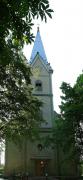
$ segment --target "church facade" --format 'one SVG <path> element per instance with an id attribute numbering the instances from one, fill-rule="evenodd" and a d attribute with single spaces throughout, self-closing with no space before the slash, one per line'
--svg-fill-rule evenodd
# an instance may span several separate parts
<path id="1" fill-rule="evenodd" d="M 38 27 L 37 33 L 34 44 L 30 60 L 30 62 L 29 62 L 31 66 L 33 75 L 32 78 L 33 91 L 33 95 L 39 98 L 43 103 L 41 110 L 41 113 L 43 117 L 44 120 L 45 118 L 45 123 L 42 123 L 40 130 L 40 133 L 41 139 L 44 139 L 46 136 L 50 135 L 52 130 L 53 124 L 54 115 L 53 102 L 52 83 L 52 75 L 53 71 L 50 65 L 50 63 L 48 63 L 46 55 L 44 49 L 40 34 L 39 28 Z M 38 141 L 34 143 L 28 141 L 26 151 L 23 145 L 23 147 L 20 151 L 18 147 L 16 147 L 12 142 L 10 143 L 7 142 L 6 147 L 5 160 L 6 158 L 5 167 L 5 173 L 9 175 L 10 174 L 25 171 L 30 174 L 32 175 L 41 176 L 45 175 L 47 173 L 50 175 L 54 175 L 55 173 L 55 155 L 54 150 L 50 147 L 43 147 L 42 140 L 39 141 L 38 143 Z"/>
<path id="2" fill-rule="evenodd" d="M 5 159 L 5 174 L 8 175 L 20 173 L 27 173 L 32 176 L 45 176 L 47 173 L 49 176 L 66 175 L 70 175 L 74 176 L 78 175 L 78 172 L 76 163 L 72 160 L 71 159 L 66 161 L 64 152 L 63 152 L 61 147 L 57 147 L 57 145 L 55 145 L 55 149 L 54 149 L 49 145 L 48 147 L 43 145 L 43 141 L 44 139 L 52 134 L 52 129 L 54 125 L 54 119 L 56 119 L 57 113 L 54 113 L 53 104 L 52 82 L 52 75 L 53 71 L 50 65 L 48 62 L 44 49 L 40 34 L 39 28 L 38 27 L 37 33 L 32 51 L 31 57 L 29 62 L 31 67 L 33 76 L 31 77 L 33 89 L 33 95 L 40 99 L 41 100 L 43 104 L 40 110 L 41 110 L 41 114 L 45 122 L 42 123 L 40 129 L 40 139 L 33 142 L 26 140 L 22 142 L 22 147 L 21 149 L 12 142 L 6 142 Z"/>

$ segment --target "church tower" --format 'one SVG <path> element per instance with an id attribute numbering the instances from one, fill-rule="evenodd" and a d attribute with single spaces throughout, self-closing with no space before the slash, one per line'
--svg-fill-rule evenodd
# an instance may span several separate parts
<path id="1" fill-rule="evenodd" d="M 46 122 L 47 123 L 41 125 L 43 126 L 41 127 L 49 129 L 52 128 L 53 122 L 53 102 L 52 85 L 52 75 L 53 71 L 50 65 L 50 62 L 49 64 L 45 53 L 43 44 L 41 38 L 39 28 L 38 26 L 37 33 L 34 44 L 32 51 L 32 52 L 30 60 L 30 64 L 32 68 L 33 75 L 32 77 L 33 93 L 36 96 L 43 102 L 43 105 L 41 111 L 43 118 Z"/>
<path id="2" fill-rule="evenodd" d="M 43 104 L 41 110 L 41 115 L 45 121 L 46 122 L 41 124 L 40 131 L 41 139 L 45 139 L 46 136 L 50 135 L 52 131 L 54 115 L 53 104 L 52 84 L 52 75 L 53 71 L 49 63 L 48 62 L 45 52 L 43 44 L 41 39 L 39 27 L 37 30 L 37 33 L 32 51 L 31 57 L 30 60 L 30 64 L 32 69 L 32 73 L 33 75 L 31 81 L 32 79 L 33 91 L 33 95 L 40 99 Z M 32 162 L 31 166 L 32 169 L 31 172 L 33 172 L 34 175 L 43 176 L 47 173 L 50 175 L 54 174 L 55 170 L 55 160 L 53 149 L 50 147 L 43 147 L 43 144 L 41 140 L 40 142 L 36 142 L 35 144 L 30 145 L 32 144 L 30 142 L 29 148 L 30 146 L 31 145 L 31 150 L 30 148 Z M 32 167 L 34 167 L 33 169 Z"/>

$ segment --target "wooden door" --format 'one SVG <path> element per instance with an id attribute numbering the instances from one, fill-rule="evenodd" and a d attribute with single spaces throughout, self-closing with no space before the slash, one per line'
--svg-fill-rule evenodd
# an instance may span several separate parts
<path id="1" fill-rule="evenodd" d="M 39 176 L 45 176 L 45 175 L 47 172 L 47 167 L 48 163 L 47 160 L 36 160 L 36 175 Z"/>

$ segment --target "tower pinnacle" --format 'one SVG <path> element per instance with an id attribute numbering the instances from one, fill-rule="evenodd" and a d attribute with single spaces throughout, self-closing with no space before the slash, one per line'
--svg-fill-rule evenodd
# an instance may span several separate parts
<path id="1" fill-rule="evenodd" d="M 39 25 L 37 28 L 37 32 L 39 32 Z"/>

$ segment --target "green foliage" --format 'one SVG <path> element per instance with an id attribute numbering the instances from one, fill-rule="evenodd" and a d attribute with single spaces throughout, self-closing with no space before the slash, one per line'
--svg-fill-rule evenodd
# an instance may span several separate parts
<path id="1" fill-rule="evenodd" d="M 68 164 L 70 164 L 70 168 L 72 172 L 71 165 L 72 167 L 72 163 L 76 169 L 76 172 L 78 172 L 78 170 L 77 168 L 81 160 L 81 158 L 83 155 L 83 74 L 81 74 L 77 79 L 77 80 L 74 86 L 72 87 L 68 84 L 64 82 L 62 83 L 61 88 L 63 94 L 61 97 L 62 101 L 60 107 L 61 112 L 60 113 L 57 117 L 55 121 L 55 126 L 53 132 L 53 141 L 52 141 L 54 144 L 56 149 L 58 149 L 58 155 L 57 153 L 59 165 L 59 169 L 60 173 L 63 168 L 65 172 L 63 173 L 67 172 L 67 168 Z"/>
<path id="2" fill-rule="evenodd" d="M 12 138 L 12 137 L 16 139 L 16 136 L 20 136 L 27 135 L 27 137 L 33 137 L 37 128 L 40 124 L 41 123 L 40 114 L 40 110 L 41 102 L 32 95 L 32 89 L 31 82 L 30 78 L 31 72 L 29 65 L 26 63 L 26 59 L 25 59 L 16 54 L 15 57 L 15 59 L 13 58 L 12 62 L 8 65 L 0 65 L 0 110 L 0 137 L 3 138 L 5 137 Z M 16 56 L 16 55 L 17 55 L 17 59 Z"/>
<path id="3" fill-rule="evenodd" d="M 61 116 L 64 121 L 65 119 L 65 123 L 67 123 L 67 127 L 68 127 L 66 134 L 67 135 L 69 136 L 66 136 L 70 138 L 70 142 L 75 142 L 75 146 L 76 146 L 80 153 L 81 155 L 83 152 L 83 125 L 82 127 L 83 121 L 83 74 L 81 74 L 77 79 L 77 80 L 74 86 L 72 87 L 69 85 L 65 83 L 63 83 L 61 87 L 62 91 L 64 94 L 62 98 L 62 103 L 60 107 L 61 109 Z"/>
<path id="4" fill-rule="evenodd" d="M 34 24 L 33 23 L 33 19 L 38 18 L 40 17 L 42 21 L 43 20 L 47 21 L 47 17 L 48 15 L 51 19 L 52 18 L 51 13 L 54 11 L 49 8 L 49 1 L 47 0 L 0 0 L 0 138 L 13 138 L 15 141 L 18 137 L 26 135 L 28 137 L 33 139 L 33 138 L 35 134 L 36 137 L 38 128 L 41 122 L 40 114 L 40 110 L 41 102 L 32 95 L 31 79 L 30 78 L 31 74 L 31 70 L 25 58 L 22 53 L 22 49 L 25 42 L 27 43 L 31 43 L 32 42 L 34 37 L 31 31 Z"/>
<path id="5" fill-rule="evenodd" d="M 21 45 L 23 46 L 24 42 L 29 43 L 31 43 L 32 42 L 34 37 L 32 33 L 31 32 L 32 28 L 34 24 L 33 23 L 33 19 L 38 18 L 40 17 L 41 19 L 47 21 L 47 17 L 48 15 L 51 19 L 52 17 L 51 13 L 54 11 L 49 8 L 49 1 L 47 0 L 17 0 L 19 1 L 13 0 L 0 0 L 0 54 L 6 51 L 4 51 L 7 45 L 6 37 L 7 38 L 11 33 L 11 39 L 17 41 L 21 41 Z M 6 59 L 5 60 L 6 62 Z"/>

